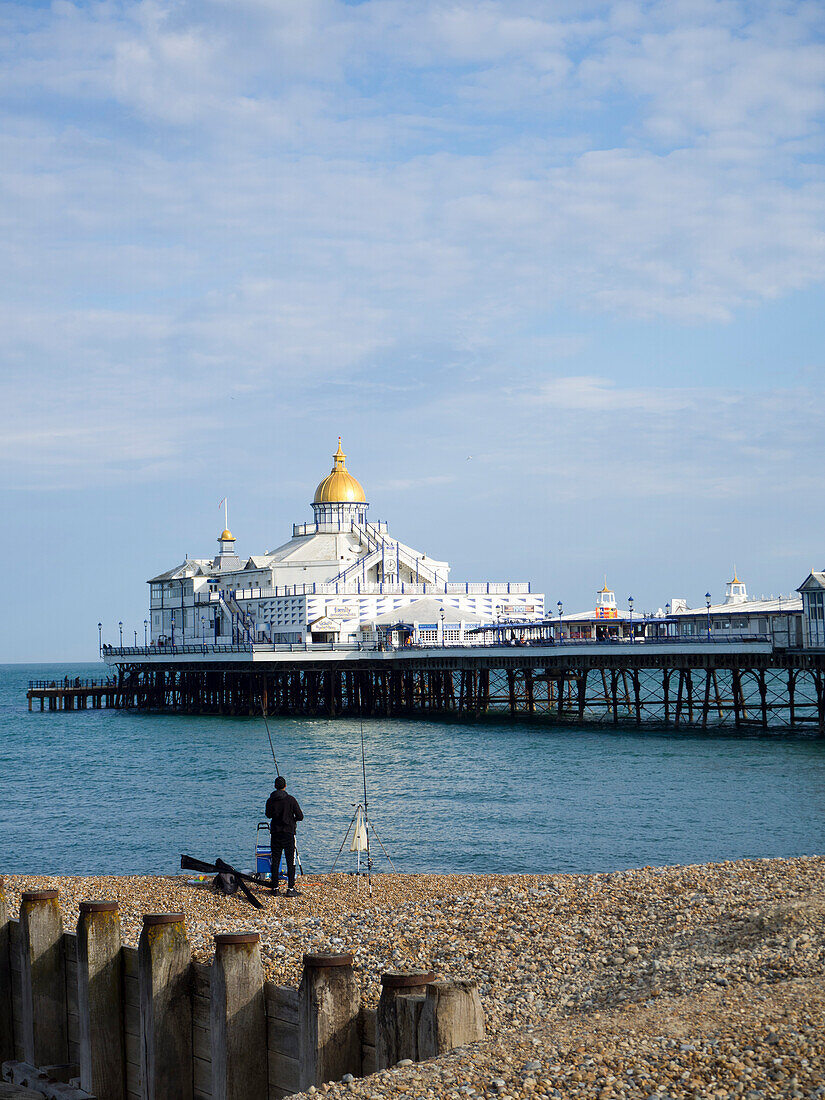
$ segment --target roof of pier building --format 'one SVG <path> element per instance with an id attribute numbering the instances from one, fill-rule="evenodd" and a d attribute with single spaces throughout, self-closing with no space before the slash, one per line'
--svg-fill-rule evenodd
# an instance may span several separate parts
<path id="1" fill-rule="evenodd" d="M 361 483 L 348 472 L 345 461 L 346 456 L 342 449 L 341 437 L 339 435 L 337 452 L 333 455 L 333 466 L 331 471 L 319 484 L 315 492 L 313 503 L 366 503 L 366 497 Z"/>
<path id="2" fill-rule="evenodd" d="M 809 575 L 797 589 L 798 592 L 814 590 L 825 588 L 825 572 L 817 571 L 812 569 Z"/>

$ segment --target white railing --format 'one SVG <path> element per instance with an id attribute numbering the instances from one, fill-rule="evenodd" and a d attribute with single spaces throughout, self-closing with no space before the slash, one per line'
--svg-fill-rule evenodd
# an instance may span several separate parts
<path id="1" fill-rule="evenodd" d="M 317 582 L 284 586 L 202 591 L 196 594 L 196 605 L 220 603 L 222 590 L 231 595 L 236 601 L 311 595 L 426 595 L 432 594 L 505 595 L 531 594 L 530 582 L 449 582 L 440 584 L 407 582 L 363 582 L 358 579 L 342 582 Z"/>

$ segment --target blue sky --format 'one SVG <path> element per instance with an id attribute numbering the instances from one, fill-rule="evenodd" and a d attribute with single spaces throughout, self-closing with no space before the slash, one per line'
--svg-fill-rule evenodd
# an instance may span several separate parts
<path id="1" fill-rule="evenodd" d="M 655 609 L 676 594 L 701 605 L 706 589 L 720 595 L 734 562 L 754 592 L 788 592 L 825 559 L 825 512 L 822 507 L 825 235 L 825 11 L 819 3 L 573 2 L 426 0 L 196 0 L 83 3 L 0 4 L 2 332 L 2 503 L 13 551 L 1 660 L 94 657 L 98 622 L 143 630 L 147 577 L 184 557 L 211 555 L 222 522 L 216 503 L 228 493 L 239 553 L 259 553 L 284 541 L 328 466 L 339 433 L 373 508 L 400 538 L 452 562 L 454 579 L 531 579 L 552 603 L 583 610 L 606 573 L 620 600 Z"/>

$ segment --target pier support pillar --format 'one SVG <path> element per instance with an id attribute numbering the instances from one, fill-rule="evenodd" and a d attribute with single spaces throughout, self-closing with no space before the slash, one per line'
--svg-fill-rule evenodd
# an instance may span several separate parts
<path id="1" fill-rule="evenodd" d="M 268 1100 L 267 1029 L 259 932 L 253 933 L 221 934 L 215 936 L 215 950 L 210 987 L 210 1021 L 213 1100 Z"/>
<path id="2" fill-rule="evenodd" d="M 141 1036 L 141 1070 L 143 1086 L 143 1100 L 193 1100 L 192 1012 L 190 982 L 191 949 L 186 934 L 183 913 L 172 914 L 149 914 L 144 916 L 138 951 Z"/>
<path id="3" fill-rule="evenodd" d="M 353 968 L 352 954 L 337 955 L 305 954 L 303 958 L 303 973 L 299 991 L 299 1024 L 300 1028 L 299 1079 L 301 1091 L 331 1080 L 338 1080 L 347 1072 L 359 1077 L 361 1071 L 361 1045 L 359 1029 L 360 992 Z"/>
<path id="4" fill-rule="evenodd" d="M 120 915 L 117 901 L 81 901 L 77 929 L 79 1044 L 79 1055 L 81 1086 L 87 1092 L 111 1100 L 123 1100 L 126 1094 Z"/>
<path id="5" fill-rule="evenodd" d="M 485 1038 L 484 1016 L 476 981 L 468 980 L 445 980 L 433 982 L 427 985 L 417 1029 L 418 1060 L 423 1060 L 437 1056 L 457 1047 Z"/>
<path id="6" fill-rule="evenodd" d="M 21 955 L 22 1003 L 22 1031 L 24 1060 L 34 1066 L 60 1065 L 68 1063 L 66 978 L 62 920 L 57 890 L 25 891 L 21 898 L 19 936 Z"/>
<path id="7" fill-rule="evenodd" d="M 417 1062 L 419 1057 L 418 1042 L 419 1023 L 425 1000 L 428 984 L 436 979 L 432 972 L 408 972 L 392 971 L 381 974 L 382 991 L 377 1011 L 376 1028 L 376 1070 L 390 1067 L 407 1058 Z"/>

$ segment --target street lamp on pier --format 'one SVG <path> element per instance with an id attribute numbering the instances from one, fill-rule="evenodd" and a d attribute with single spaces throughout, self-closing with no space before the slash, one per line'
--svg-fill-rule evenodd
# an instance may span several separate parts
<path id="1" fill-rule="evenodd" d="M 443 648 L 446 645 L 444 628 L 445 616 L 445 611 L 443 606 L 440 611 L 441 633 L 441 644 Z"/>
<path id="2" fill-rule="evenodd" d="M 558 640 L 561 641 L 562 633 L 562 620 L 563 604 L 561 600 L 557 601 L 558 618 L 559 622 L 558 629 Z"/>
<path id="3" fill-rule="evenodd" d="M 171 644 L 173 649 L 175 644 L 175 614 L 174 609 L 171 613 Z"/>
<path id="4" fill-rule="evenodd" d="M 710 613 L 711 601 L 711 593 L 707 591 L 705 595 L 707 611 L 707 635 L 709 642 L 711 639 L 711 617 Z"/>
<path id="5" fill-rule="evenodd" d="M 632 617 L 633 613 L 634 598 L 630 595 L 628 598 L 629 615 L 630 619 L 630 638 L 631 644 L 634 640 L 633 629 L 633 621 Z"/>
<path id="6" fill-rule="evenodd" d="M 121 649 L 123 646 L 123 622 L 119 621 L 120 647 Z"/>
<path id="7" fill-rule="evenodd" d="M 137 648 L 137 631 L 138 630 L 134 629 L 134 646 L 136 650 Z"/>
<path id="8" fill-rule="evenodd" d="M 102 623 L 100 622 L 98 623 L 99 641 L 99 654 L 102 658 Z"/>
<path id="9" fill-rule="evenodd" d="M 148 648 L 148 621 L 146 618 L 144 621 L 144 644 L 145 648 Z"/>
<path id="10" fill-rule="evenodd" d="M 201 617 L 202 633 L 202 649 L 204 653 L 206 652 L 205 635 L 206 620 L 205 617 Z"/>
<path id="11" fill-rule="evenodd" d="M 665 631 L 666 637 L 670 637 L 670 624 L 669 620 L 671 611 L 671 605 L 669 600 L 665 606 L 666 621 L 665 624 Z"/>

